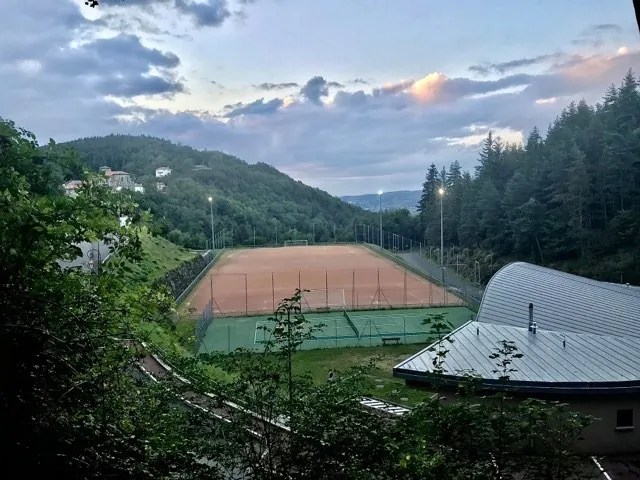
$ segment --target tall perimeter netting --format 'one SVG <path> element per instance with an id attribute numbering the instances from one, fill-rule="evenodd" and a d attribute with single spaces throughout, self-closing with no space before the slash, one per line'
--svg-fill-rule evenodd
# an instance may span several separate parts
<path id="1" fill-rule="evenodd" d="M 336 311 L 344 311 L 346 305 L 344 289 L 339 288 L 337 289 L 316 289 L 303 292 L 301 302 L 301 307 L 303 312 Z"/>

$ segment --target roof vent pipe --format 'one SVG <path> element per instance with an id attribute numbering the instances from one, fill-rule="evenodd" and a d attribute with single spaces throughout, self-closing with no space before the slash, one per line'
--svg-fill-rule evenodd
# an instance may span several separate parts
<path id="1" fill-rule="evenodd" d="M 566 337 L 564 333 L 562 335 L 563 348 L 566 348 Z"/>
<path id="2" fill-rule="evenodd" d="M 537 323 L 535 322 L 533 322 L 532 327 L 532 333 L 535 334 L 536 334 L 537 330 Z"/>
<path id="3" fill-rule="evenodd" d="M 531 333 L 533 326 L 533 303 L 530 303 L 529 306 L 529 320 L 528 329 Z"/>

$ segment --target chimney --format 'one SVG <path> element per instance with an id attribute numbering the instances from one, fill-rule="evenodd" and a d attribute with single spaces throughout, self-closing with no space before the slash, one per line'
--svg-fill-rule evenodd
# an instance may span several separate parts
<path id="1" fill-rule="evenodd" d="M 531 331 L 532 331 L 533 325 L 534 324 L 533 317 L 533 303 L 530 303 L 529 306 L 529 319 L 528 330 Z"/>
<path id="2" fill-rule="evenodd" d="M 533 322 L 532 326 L 532 330 L 531 330 L 534 335 L 536 334 L 537 330 L 537 326 L 536 322 Z"/>

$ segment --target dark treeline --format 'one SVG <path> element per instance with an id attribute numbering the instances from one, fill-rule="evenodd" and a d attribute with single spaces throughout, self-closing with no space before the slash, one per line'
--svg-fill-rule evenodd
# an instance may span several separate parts
<path id="1" fill-rule="evenodd" d="M 608 281 L 640 282 L 637 248 L 640 244 L 640 100 L 637 80 L 630 70 L 619 86 L 611 85 L 601 102 L 592 107 L 583 101 L 570 103 L 550 126 L 545 137 L 534 127 L 523 146 L 504 143 L 490 133 L 484 141 L 474 173 L 462 172 L 457 161 L 440 171 L 433 163 L 427 172 L 419 205 L 419 219 L 426 243 L 438 246 L 440 242 L 440 207 L 439 188 L 444 186 L 444 245 L 492 252 L 503 261 L 521 259 Z"/>

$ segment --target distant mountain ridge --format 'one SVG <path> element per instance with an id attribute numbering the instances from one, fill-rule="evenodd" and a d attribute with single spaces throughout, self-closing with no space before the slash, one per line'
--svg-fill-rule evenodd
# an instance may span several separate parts
<path id="1" fill-rule="evenodd" d="M 421 194 L 421 190 L 403 190 L 399 191 L 384 192 L 382 196 L 382 209 L 387 210 L 406 209 L 413 213 L 417 211 L 416 207 L 420 199 Z M 378 211 L 380 203 L 379 194 L 370 194 L 343 196 L 339 198 L 345 202 L 362 208 L 371 211 Z"/>

